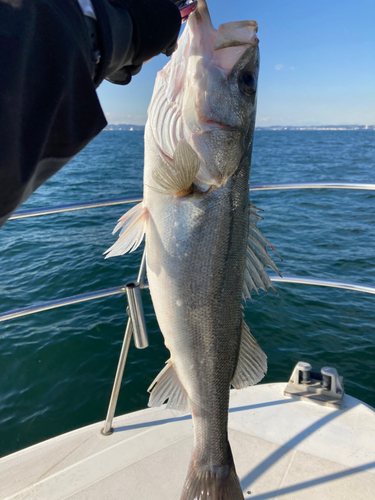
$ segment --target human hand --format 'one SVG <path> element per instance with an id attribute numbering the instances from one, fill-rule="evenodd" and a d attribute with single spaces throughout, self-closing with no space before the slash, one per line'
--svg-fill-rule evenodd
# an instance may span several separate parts
<path id="1" fill-rule="evenodd" d="M 132 39 L 133 49 L 130 57 L 125 63 L 116 68 L 116 71 L 112 71 L 106 78 L 113 83 L 125 85 L 129 83 L 132 77 L 140 72 L 143 63 L 151 59 L 162 52 L 168 56 L 172 54 L 177 45 L 177 40 L 181 24 L 181 15 L 179 9 L 172 0 L 112 0 L 111 4 L 116 7 L 126 9 L 131 18 L 133 30 Z"/>

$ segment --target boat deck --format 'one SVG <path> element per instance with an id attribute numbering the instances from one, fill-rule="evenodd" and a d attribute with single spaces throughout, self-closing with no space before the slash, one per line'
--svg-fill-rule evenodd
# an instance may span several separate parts
<path id="1" fill-rule="evenodd" d="M 342 410 L 337 410 L 311 403 L 283 397 L 285 383 L 259 385 L 241 391 L 231 390 L 229 421 L 229 437 L 237 470 L 246 499 L 259 500 L 274 499 L 297 500 L 373 500 L 375 496 L 375 410 L 346 394 Z M 193 434 L 191 417 L 163 408 L 148 409 L 118 417 L 114 420 L 115 431 L 110 437 L 101 435 L 102 422 L 81 428 L 0 459 L 0 499 L 80 500 L 177 500 L 180 496 L 191 453 Z"/>

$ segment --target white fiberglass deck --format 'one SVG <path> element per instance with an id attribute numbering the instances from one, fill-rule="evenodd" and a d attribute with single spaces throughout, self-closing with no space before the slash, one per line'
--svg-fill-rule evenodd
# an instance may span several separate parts
<path id="1" fill-rule="evenodd" d="M 241 391 L 233 390 L 231 394 L 229 425 L 229 436 L 237 469 L 246 499 L 261 500 L 271 499 L 300 500 L 373 500 L 375 496 L 375 410 L 346 395 L 342 411 L 310 403 L 287 399 L 283 395 L 285 383 L 254 386 Z M 173 411 L 160 408 L 145 410 L 115 418 L 115 431 L 109 438 L 100 435 L 101 422 L 58 437 L 34 446 L 0 460 L 0 498 L 51 500 L 68 498 L 78 500 L 178 500 L 187 470 L 192 444 L 192 423 L 189 415 L 183 416 Z"/>

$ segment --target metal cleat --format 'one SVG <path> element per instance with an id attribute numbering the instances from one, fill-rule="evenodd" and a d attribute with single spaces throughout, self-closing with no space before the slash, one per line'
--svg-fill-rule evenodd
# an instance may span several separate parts
<path id="1" fill-rule="evenodd" d="M 313 372 L 310 364 L 305 362 L 298 362 L 294 369 L 288 384 L 285 389 L 284 396 L 296 399 L 313 402 L 325 406 L 329 406 L 333 408 L 340 409 L 343 401 L 344 394 L 343 377 L 339 376 L 337 370 L 331 367 L 323 367 L 320 372 Z"/>

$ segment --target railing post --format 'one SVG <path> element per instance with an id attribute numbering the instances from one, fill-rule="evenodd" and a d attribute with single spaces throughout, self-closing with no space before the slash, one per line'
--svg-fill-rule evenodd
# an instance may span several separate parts
<path id="1" fill-rule="evenodd" d="M 129 315 L 125 332 L 124 338 L 120 355 L 114 383 L 105 423 L 101 433 L 106 436 L 111 435 L 113 432 L 112 423 L 114 416 L 116 408 L 123 375 L 129 348 L 132 335 L 132 321 Z"/>
<path id="2" fill-rule="evenodd" d="M 120 390 L 127 357 L 132 336 L 134 329 L 135 344 L 137 348 L 144 348 L 148 346 L 148 340 L 140 291 L 144 286 L 146 269 L 145 250 L 144 250 L 137 281 L 136 283 L 130 283 L 126 285 L 127 296 L 129 307 L 126 309 L 129 315 L 125 332 L 117 369 L 105 423 L 101 433 L 106 436 L 113 434 L 112 424 L 116 408 Z"/>

